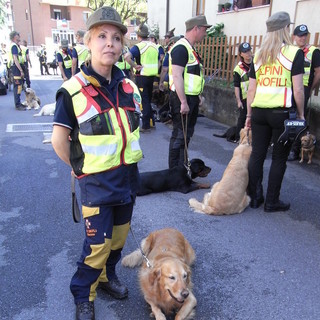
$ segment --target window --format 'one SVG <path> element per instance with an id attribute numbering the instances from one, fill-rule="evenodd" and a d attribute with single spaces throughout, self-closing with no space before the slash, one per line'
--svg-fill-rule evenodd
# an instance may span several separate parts
<path id="1" fill-rule="evenodd" d="M 136 24 L 136 19 L 131 19 L 130 21 L 130 25 L 133 26 L 137 25 Z"/>
<path id="2" fill-rule="evenodd" d="M 57 20 L 61 20 L 61 10 L 59 9 L 54 9 L 53 11 L 54 15 L 54 19 Z"/>
<path id="3" fill-rule="evenodd" d="M 90 12 L 86 11 L 84 11 L 83 14 L 83 19 L 85 23 L 86 23 L 90 14 Z"/>
<path id="4" fill-rule="evenodd" d="M 133 40 L 137 40 L 137 37 L 136 33 L 130 33 L 130 39 Z"/>

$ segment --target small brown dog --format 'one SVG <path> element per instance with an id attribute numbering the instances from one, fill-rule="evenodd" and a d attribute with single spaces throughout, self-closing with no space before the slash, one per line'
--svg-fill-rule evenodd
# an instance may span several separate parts
<path id="1" fill-rule="evenodd" d="M 301 160 L 298 162 L 302 163 L 304 159 L 304 155 L 305 153 L 308 157 L 308 162 L 306 163 L 311 164 L 312 162 L 312 157 L 314 153 L 315 147 L 316 139 L 314 135 L 307 132 L 307 134 L 301 137 Z"/>
<path id="2" fill-rule="evenodd" d="M 164 320 L 166 316 L 173 315 L 176 311 L 175 320 L 193 319 L 194 311 L 197 301 L 191 290 L 192 287 L 190 266 L 192 265 L 195 259 L 195 254 L 193 249 L 189 243 L 179 231 L 170 228 L 166 228 L 150 233 L 147 238 L 143 239 L 141 243 L 141 248 L 151 265 L 148 267 L 146 262 L 143 263 L 143 257 L 139 249 L 124 257 L 122 261 L 122 265 L 128 267 L 134 267 L 142 264 L 139 275 L 140 286 L 146 301 L 151 307 L 152 313 L 156 320 Z"/>
<path id="3" fill-rule="evenodd" d="M 251 144 L 251 130 L 247 128 L 243 128 L 240 132 L 240 143 L 234 151 L 233 156 L 224 172 L 222 179 L 214 184 L 210 192 L 205 194 L 202 202 L 200 202 L 194 198 L 189 199 L 189 204 L 192 209 L 197 212 L 212 215 L 223 215 L 240 213 L 249 205 L 250 199 L 246 192 L 249 179 L 248 168 L 248 164 L 252 149 Z"/>

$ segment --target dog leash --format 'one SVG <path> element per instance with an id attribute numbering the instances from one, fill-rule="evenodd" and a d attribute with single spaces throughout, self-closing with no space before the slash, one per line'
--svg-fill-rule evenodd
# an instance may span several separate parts
<path id="1" fill-rule="evenodd" d="M 133 237 L 143 257 L 146 262 L 146 264 L 148 268 L 152 268 L 152 264 L 151 263 L 147 257 L 142 250 L 142 249 L 136 238 L 131 225 L 130 226 L 130 230 Z"/>
<path id="2" fill-rule="evenodd" d="M 185 120 L 185 126 L 184 123 L 184 119 L 182 114 L 181 113 L 181 118 L 183 133 L 185 146 L 184 151 L 184 165 L 187 170 L 187 174 L 190 179 L 192 180 L 191 175 L 191 165 L 190 161 L 188 157 L 187 142 L 187 120 L 188 116 L 186 113 Z"/>
<path id="3" fill-rule="evenodd" d="M 75 191 L 75 177 L 72 172 L 71 175 L 71 184 L 72 202 L 72 211 L 73 219 L 75 223 L 79 223 L 81 220 L 81 216 L 79 207 Z"/>

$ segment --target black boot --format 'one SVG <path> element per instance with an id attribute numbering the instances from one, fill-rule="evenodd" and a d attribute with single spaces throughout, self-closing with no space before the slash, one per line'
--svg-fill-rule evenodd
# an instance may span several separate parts
<path id="1" fill-rule="evenodd" d="M 256 186 L 254 190 L 251 190 L 251 192 L 249 192 L 251 198 L 250 207 L 255 209 L 260 207 L 260 205 L 264 203 L 263 189 L 261 181 L 259 181 Z"/>
<path id="2" fill-rule="evenodd" d="M 121 283 L 117 278 L 110 280 L 107 282 L 100 282 L 97 287 L 103 290 L 116 299 L 123 299 L 127 297 L 128 295 L 128 290 L 126 286 L 122 284 Z"/>
<path id="3" fill-rule="evenodd" d="M 273 212 L 286 211 L 290 209 L 290 203 L 286 203 L 280 200 L 276 201 L 278 202 L 272 203 L 268 203 L 266 202 L 264 206 L 264 211 L 267 212 Z"/>
<path id="4" fill-rule="evenodd" d="M 94 304 L 95 303 L 87 301 L 89 302 L 80 302 L 76 304 L 76 320 L 95 320 Z"/>

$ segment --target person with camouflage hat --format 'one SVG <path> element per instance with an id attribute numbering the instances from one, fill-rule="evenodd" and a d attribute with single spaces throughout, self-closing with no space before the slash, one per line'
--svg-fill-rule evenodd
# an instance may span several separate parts
<path id="1" fill-rule="evenodd" d="M 8 53 L 8 66 L 14 78 L 14 99 L 15 109 L 19 111 L 23 111 L 27 109 L 21 102 L 21 98 L 20 98 L 23 86 L 24 76 L 23 67 L 22 69 L 23 60 L 22 51 L 19 44 L 20 40 L 20 34 L 16 31 L 12 31 L 9 36 L 11 41 L 11 45 L 10 50 Z"/>
<path id="2" fill-rule="evenodd" d="M 84 43 L 90 51 L 90 55 L 80 68 L 80 72 L 63 83 L 56 96 L 56 106 L 52 137 L 52 145 L 58 156 L 67 164 L 72 167 L 72 174 L 78 178 L 81 194 L 82 212 L 86 234 L 82 252 L 77 264 L 77 270 L 71 280 L 70 288 L 76 305 L 76 320 L 95 320 L 94 302 L 97 288 L 117 299 L 125 299 L 128 295 L 128 288 L 120 282 L 116 273 L 116 266 L 121 258 L 121 253 L 129 231 L 134 204 L 139 182 L 139 174 L 137 162 L 143 157 L 139 142 L 139 130 L 141 99 L 137 86 L 115 65 L 121 55 L 124 43 L 124 35 L 127 31 L 117 11 L 112 7 L 104 6 L 91 14 L 87 21 L 87 31 L 84 37 Z M 103 318 L 108 319 L 107 313 Z"/>
<path id="3" fill-rule="evenodd" d="M 212 26 L 208 24 L 205 16 L 201 15 L 189 19 L 185 22 L 186 30 L 185 36 L 177 41 L 173 46 L 169 53 L 169 74 L 170 102 L 173 125 L 173 129 L 170 140 L 169 149 L 169 156 L 168 163 L 170 168 L 177 166 L 186 164 L 185 151 L 192 136 L 193 136 L 194 130 L 197 120 L 201 96 L 204 86 L 204 79 L 203 68 L 200 56 L 195 50 L 194 45 L 202 41 L 207 36 L 206 29 Z M 187 128 L 186 137 L 184 135 L 183 120 Z"/>
<path id="4" fill-rule="evenodd" d="M 140 91 L 142 99 L 142 127 L 139 132 L 151 132 L 151 127 L 155 129 L 155 122 L 154 115 L 152 111 L 151 102 L 154 78 L 158 75 L 160 56 L 159 48 L 152 42 L 148 39 L 149 33 L 148 25 L 141 24 L 137 32 L 139 43 L 133 46 L 125 56 L 126 61 L 135 69 L 136 83 Z"/>
<path id="5" fill-rule="evenodd" d="M 61 76 L 63 79 L 65 81 L 71 78 L 72 74 L 72 52 L 69 48 L 69 43 L 67 39 L 62 39 L 61 42 L 61 48 L 57 53 L 57 58 L 58 66 L 60 70 Z"/>
<path id="6" fill-rule="evenodd" d="M 85 33 L 86 32 L 82 30 L 78 30 L 75 36 L 76 40 L 76 45 L 72 50 L 72 76 L 79 72 L 81 64 L 85 62 L 89 54 L 88 49 L 84 44 L 83 42 L 83 38 Z"/>

